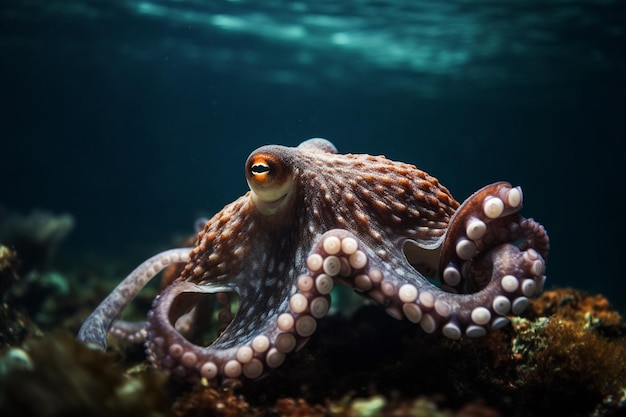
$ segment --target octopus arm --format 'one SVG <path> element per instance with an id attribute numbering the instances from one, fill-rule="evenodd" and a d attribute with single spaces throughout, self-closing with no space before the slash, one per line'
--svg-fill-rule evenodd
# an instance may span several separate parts
<path id="1" fill-rule="evenodd" d="M 107 336 L 115 321 L 126 307 L 155 275 L 168 266 L 177 263 L 185 263 L 189 261 L 189 254 L 192 248 L 178 248 L 164 251 L 155 255 L 142 263 L 127 276 L 101 303 L 86 319 L 79 330 L 76 340 L 94 345 L 105 351 L 107 345 L 106 341 Z"/>
<path id="2" fill-rule="evenodd" d="M 382 256 L 376 249 L 350 231 L 343 229 L 333 229 L 324 234 L 313 248 L 307 260 L 311 281 L 316 283 L 334 280 L 353 286 L 359 292 L 384 306 L 387 313 L 398 319 L 405 318 L 420 325 L 426 333 L 439 332 L 452 339 L 480 337 L 509 323 L 509 315 L 520 315 L 529 304 L 529 299 L 540 293 L 545 280 L 545 258 L 550 245 L 544 227 L 530 219 L 526 219 L 516 214 L 522 203 L 521 189 L 506 183 L 495 183 L 476 192 L 463 203 L 450 221 L 450 225 L 444 238 L 438 271 L 441 287 L 434 285 L 411 266 L 418 262 L 410 257 L 420 257 L 419 252 L 407 258 L 399 256 Z"/>

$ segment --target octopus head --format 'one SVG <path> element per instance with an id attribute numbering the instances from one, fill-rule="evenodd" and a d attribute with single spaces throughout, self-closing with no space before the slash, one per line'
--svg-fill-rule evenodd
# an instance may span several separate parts
<path id="1" fill-rule="evenodd" d="M 295 159 L 297 152 L 314 152 L 337 153 L 337 149 L 330 141 L 320 138 L 314 138 L 303 142 L 296 148 L 274 145 L 268 145 L 257 149 L 248 157 L 245 167 L 246 179 L 251 192 L 251 199 L 260 213 L 264 215 L 271 216 L 283 211 L 289 205 L 295 193 L 296 185 L 295 180 L 299 173 Z"/>

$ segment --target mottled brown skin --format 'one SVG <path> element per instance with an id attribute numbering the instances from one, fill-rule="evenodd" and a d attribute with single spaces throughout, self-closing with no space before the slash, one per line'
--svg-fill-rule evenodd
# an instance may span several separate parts
<path id="1" fill-rule="evenodd" d="M 285 355 L 303 345 L 314 332 L 317 320 L 327 314 L 333 283 L 343 283 L 384 306 L 390 316 L 419 323 L 426 333 L 440 332 L 448 338 L 479 337 L 508 323 L 508 315 L 521 313 L 542 288 L 549 242 L 543 226 L 516 213 L 523 207 L 521 190 L 501 181 L 481 189 L 460 205 L 437 179 L 411 165 L 386 159 L 382 156 L 338 154 L 333 144 L 322 139 L 312 139 L 295 148 L 274 145 L 261 147 L 250 155 L 244 168 L 251 191 L 225 207 L 205 224 L 179 278 L 155 300 L 145 332 L 148 355 L 155 365 L 173 370 L 173 374 L 191 381 L 203 379 L 214 385 L 244 378 L 255 379 L 282 363 Z M 213 343 L 206 347 L 195 345 L 180 334 L 181 318 L 197 303 L 199 294 L 233 292 L 239 296 L 238 312 Z M 78 338 L 103 345 L 99 323 L 96 319 L 87 321 Z M 118 308 L 101 308 L 108 312 L 107 321 Z M 163 265 L 171 261 L 170 253 L 161 260 Z M 440 281 L 440 286 L 433 285 L 428 278 Z M 221 301 L 227 312 L 230 302 Z"/>
<path id="2" fill-rule="evenodd" d="M 275 248 L 279 262 L 288 262 L 294 270 L 301 265 L 308 251 L 324 232 L 337 228 L 350 230 L 371 247 L 380 247 L 401 254 L 396 244 L 386 240 L 384 236 L 393 236 L 397 240 L 403 238 L 412 239 L 426 246 L 436 245 L 445 232 L 450 218 L 459 204 L 435 178 L 411 165 L 389 160 L 382 156 L 333 154 L 311 147 L 303 149 L 273 146 L 267 147 L 283 161 L 277 182 L 282 183 L 290 176 L 294 177 L 294 195 L 290 197 L 288 204 L 276 214 L 266 215 L 258 211 L 249 192 L 226 207 L 205 225 L 205 229 L 198 235 L 198 242 L 191 254 L 192 259 L 180 277 L 197 283 L 226 280 L 239 272 L 246 259 L 262 248 L 264 252 L 278 241 L 282 247 Z M 254 154 L 263 153 L 265 148 L 261 148 Z M 392 254 L 386 254 L 382 259 L 388 259 Z M 250 159 L 246 171 L 250 172 Z"/>

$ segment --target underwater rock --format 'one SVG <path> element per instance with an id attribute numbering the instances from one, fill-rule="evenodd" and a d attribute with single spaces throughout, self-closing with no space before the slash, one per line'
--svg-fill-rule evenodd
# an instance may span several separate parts
<path id="1" fill-rule="evenodd" d="M 8 374 L 13 371 L 18 370 L 33 370 L 33 365 L 29 355 L 23 349 L 19 348 L 9 348 L 6 352 L 0 359 L 0 378 L 4 378 Z"/>
<path id="2" fill-rule="evenodd" d="M 41 210 L 34 210 L 27 215 L 16 213 L 9 213 L 0 206 L 0 242 L 14 249 L 21 260 L 20 271 L 24 272 L 33 269 L 45 269 L 53 258 L 62 242 L 74 227 L 75 223 L 73 216 L 66 214 L 57 215 Z"/>

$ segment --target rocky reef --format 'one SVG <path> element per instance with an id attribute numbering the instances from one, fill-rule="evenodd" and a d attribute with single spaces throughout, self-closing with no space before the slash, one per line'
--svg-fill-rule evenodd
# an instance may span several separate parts
<path id="1" fill-rule="evenodd" d="M 91 296 L 77 296 L 75 285 L 68 276 L 55 279 L 68 285 L 25 285 L 20 276 L 16 252 L 0 245 L 0 295 L 2 299 L 0 334 L 0 415 L 5 416 L 58 416 L 62 415 L 119 416 L 383 416 L 613 416 L 626 415 L 626 323 L 605 297 L 570 288 L 550 289 L 535 301 L 524 316 L 513 320 L 512 325 L 481 339 L 454 341 L 423 333 L 419 326 L 390 318 L 376 305 L 363 305 L 343 314 L 336 313 L 320 321 L 317 333 L 303 349 L 288 357 L 284 364 L 266 378 L 239 386 L 215 389 L 203 385 L 189 386 L 149 367 L 141 345 L 122 346 L 114 344 L 106 354 L 76 343 L 73 336 L 94 298 L 106 293 L 107 288 L 91 288 Z M 39 305 L 54 304 L 57 308 L 32 308 L 24 305 L 33 301 L 31 292 L 36 292 Z M 147 294 L 143 301 L 147 306 L 153 294 Z M 348 297 L 336 297 L 343 302 L 350 302 Z M 35 276 L 45 280 L 46 271 Z"/>

